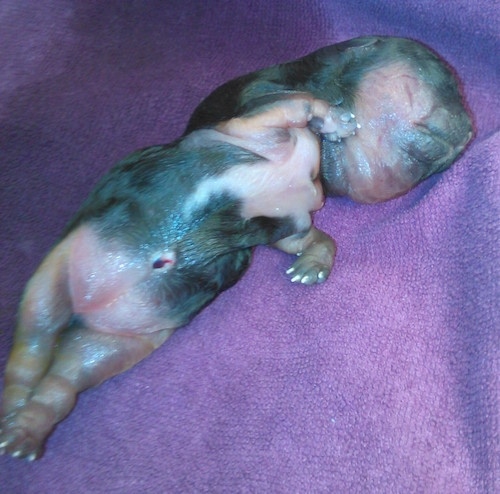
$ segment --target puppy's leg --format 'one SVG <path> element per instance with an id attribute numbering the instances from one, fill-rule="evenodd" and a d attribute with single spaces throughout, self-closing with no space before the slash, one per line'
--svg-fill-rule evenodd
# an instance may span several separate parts
<path id="1" fill-rule="evenodd" d="M 307 93 L 293 93 L 280 96 L 270 103 L 264 104 L 241 117 L 231 119 L 216 126 L 216 130 L 236 137 L 247 138 L 255 138 L 256 129 L 284 129 L 309 127 L 312 131 L 324 134 L 330 140 L 336 140 L 354 134 L 358 126 L 354 116 L 350 111 L 346 111 L 339 107 L 333 107 L 325 101 L 318 99 Z"/>
<path id="2" fill-rule="evenodd" d="M 71 302 L 67 287 L 67 275 L 68 241 L 63 241 L 50 253 L 40 266 L 27 285 L 20 307 L 19 317 L 14 338 L 14 344 L 6 368 L 4 382 L 4 391 L 2 399 L 2 416 L 8 416 L 23 407 L 33 390 L 38 384 L 47 370 L 53 358 L 58 335 L 67 326 L 72 314 Z"/>

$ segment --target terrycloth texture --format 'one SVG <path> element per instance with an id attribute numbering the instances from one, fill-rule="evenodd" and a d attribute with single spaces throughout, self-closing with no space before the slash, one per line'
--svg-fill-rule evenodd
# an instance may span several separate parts
<path id="1" fill-rule="evenodd" d="M 11 343 L 17 306 L 24 284 L 97 179 L 117 160 L 138 147 L 171 141 L 181 133 L 193 108 L 217 85 L 235 76 L 305 54 L 324 45 L 365 34 L 388 34 L 418 38 L 442 54 L 458 72 L 476 122 L 477 136 L 465 154 L 451 169 L 425 183 L 401 199 L 374 206 L 357 205 L 347 200 L 329 200 L 315 222 L 338 241 L 339 251 L 332 277 L 321 287 L 292 286 L 284 272 L 293 259 L 269 248 L 257 248 L 252 266 L 243 279 L 139 366 L 95 389 L 82 394 L 75 409 L 51 436 L 45 458 L 33 464 L 0 457 L 0 492 L 5 493 L 407 493 L 500 493 L 499 399 L 500 155 L 499 3 L 495 0 L 437 2 L 426 0 L 343 2 L 336 0 L 292 2 L 282 0 L 149 2 L 52 0 L 40 1 L 3 0 L 0 4 L 1 293 L 0 363 L 3 368 Z"/>

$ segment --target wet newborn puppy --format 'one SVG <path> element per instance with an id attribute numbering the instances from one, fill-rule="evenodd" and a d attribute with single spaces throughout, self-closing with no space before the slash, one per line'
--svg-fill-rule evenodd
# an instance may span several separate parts
<path id="1" fill-rule="evenodd" d="M 196 131 L 170 145 L 152 147 L 136 152 L 118 164 L 101 180 L 27 285 L 22 302 L 12 350 L 6 369 L 0 436 L 0 452 L 34 460 L 41 455 L 45 440 L 52 430 L 73 408 L 78 393 L 126 370 L 148 355 L 168 338 L 176 328 L 187 323 L 211 300 L 238 280 L 249 263 L 252 247 L 259 244 L 273 244 L 289 253 L 303 253 L 293 265 L 294 275 L 311 283 L 325 279 L 331 268 L 335 251 L 332 239 L 312 226 L 310 213 L 323 205 L 324 197 L 319 177 L 320 155 L 319 139 L 310 128 L 336 139 L 352 134 L 357 127 L 349 112 L 305 94 L 296 94 L 256 109 L 243 117 L 223 122 L 210 129 Z"/>
<path id="2" fill-rule="evenodd" d="M 262 103 L 295 91 L 305 91 L 334 105 L 341 104 L 355 114 L 361 127 L 355 136 L 336 142 L 322 138 L 321 150 L 321 177 L 327 194 L 331 196 L 348 196 L 356 201 L 368 203 L 383 201 L 403 194 L 426 178 L 449 167 L 472 137 L 471 120 L 464 107 L 454 75 L 439 58 L 423 45 L 408 39 L 389 37 L 361 37 L 323 48 L 301 59 L 261 70 L 238 78 L 219 87 L 196 108 L 187 126 L 187 132 L 237 116 Z"/>

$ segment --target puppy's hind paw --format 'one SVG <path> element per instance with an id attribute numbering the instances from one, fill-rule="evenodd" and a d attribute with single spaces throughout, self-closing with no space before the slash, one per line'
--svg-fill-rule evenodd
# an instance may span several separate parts
<path id="1" fill-rule="evenodd" d="M 41 456 L 43 452 L 39 438 L 34 436 L 25 428 L 17 425 L 14 417 L 7 417 L 2 420 L 0 431 L 0 455 L 7 454 L 15 458 L 24 459 L 28 461 L 33 461 Z"/>

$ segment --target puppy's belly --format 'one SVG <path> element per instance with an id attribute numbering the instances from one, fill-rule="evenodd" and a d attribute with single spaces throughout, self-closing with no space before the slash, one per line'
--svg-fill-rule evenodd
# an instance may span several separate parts
<path id="1" fill-rule="evenodd" d="M 171 329 L 179 326 L 179 322 L 170 317 L 170 299 L 161 296 L 162 292 L 160 286 L 162 274 L 168 270 L 168 266 L 162 269 L 155 269 L 153 263 L 156 256 L 145 256 L 138 252 L 130 252 L 123 248 L 118 242 L 102 240 L 89 225 L 83 225 L 67 239 L 71 244 L 68 265 L 68 284 L 74 313 L 83 320 L 86 326 L 95 330 L 107 333 L 122 333 L 133 334 L 150 333 L 164 329 Z"/>

